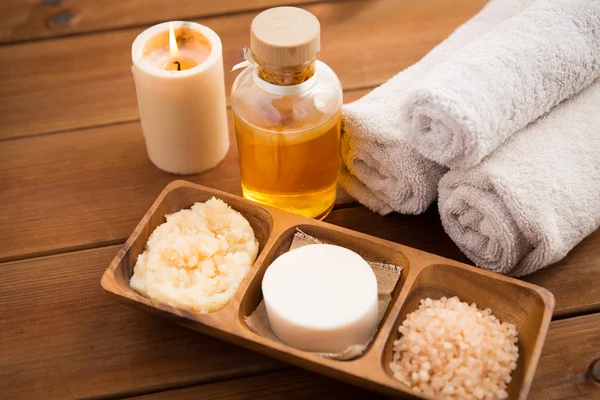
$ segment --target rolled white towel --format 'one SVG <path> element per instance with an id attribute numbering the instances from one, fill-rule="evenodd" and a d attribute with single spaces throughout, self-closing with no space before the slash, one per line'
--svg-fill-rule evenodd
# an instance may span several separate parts
<path id="1" fill-rule="evenodd" d="M 402 131 L 406 129 L 400 118 L 399 105 L 401 95 L 420 80 L 430 68 L 446 59 L 454 52 L 508 18 L 513 16 L 531 3 L 534 0 L 491 0 L 479 13 L 464 24 L 417 63 L 398 74 L 359 100 L 344 106 L 345 131 L 342 136 L 342 149 L 343 167 L 340 174 L 340 182 L 345 189 L 362 204 L 383 215 L 393 211 L 409 214 L 417 214 L 425 211 L 437 196 L 437 185 L 446 168 L 425 158 L 400 139 Z"/>
<path id="2" fill-rule="evenodd" d="M 369 139 L 355 140 L 349 139 L 345 133 L 342 142 L 342 152 L 344 161 L 340 173 L 339 182 L 351 195 L 368 208 L 383 215 L 395 211 L 407 214 L 418 214 L 424 212 L 437 196 L 437 185 L 446 169 L 425 158 L 404 143 L 396 139 L 388 137 L 384 143 L 372 139 L 382 136 L 375 136 L 375 125 L 364 129 L 363 122 L 359 120 L 350 112 L 345 113 L 345 125 L 353 126 L 353 133 L 359 129 L 364 132 L 368 129 L 373 135 Z M 388 151 L 393 149 L 392 154 Z"/>
<path id="3" fill-rule="evenodd" d="M 442 178 L 439 189 L 439 209 L 444 229 L 459 247 L 476 265 L 496 272 L 518 276 L 528 274 L 560 260 L 581 240 L 600 226 L 600 114 L 598 110 L 600 103 L 600 81 L 597 81 L 578 95 L 556 107 L 547 115 L 517 133 L 482 163 L 473 169 L 451 171 Z"/>
<path id="4" fill-rule="evenodd" d="M 511 135 L 548 111 L 563 100 L 570 97 L 589 85 L 600 73 L 600 0 L 538 0 L 525 10 L 453 54 L 451 58 L 431 69 L 422 81 L 406 92 L 402 105 L 404 119 L 409 128 L 403 131 L 404 139 L 425 156 L 453 169 L 473 167 L 493 151 Z"/>

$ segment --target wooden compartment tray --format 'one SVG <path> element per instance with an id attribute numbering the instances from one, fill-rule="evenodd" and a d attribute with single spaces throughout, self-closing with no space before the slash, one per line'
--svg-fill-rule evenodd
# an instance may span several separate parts
<path id="1" fill-rule="evenodd" d="M 480 309 L 489 307 L 500 320 L 515 323 L 519 332 L 519 360 L 508 389 L 510 399 L 523 399 L 527 397 L 548 329 L 554 305 L 554 296 L 545 289 L 522 281 L 486 271 L 442 257 L 326 223 L 257 204 L 239 197 L 183 181 L 175 181 L 166 187 L 135 229 L 104 273 L 101 283 L 103 288 L 121 301 L 167 318 L 178 324 L 348 383 L 397 397 L 413 397 L 424 398 L 394 379 L 389 364 L 391 360 L 393 343 L 399 336 L 398 328 L 407 314 L 417 309 L 420 299 L 457 295 L 462 301 L 475 302 Z M 366 352 L 358 358 L 348 361 L 331 360 L 275 342 L 252 332 L 243 319 L 252 313 L 262 299 L 261 282 L 266 269 L 273 260 L 288 249 L 294 234 L 298 228 L 320 240 L 348 248 L 360 254 L 367 260 L 394 264 L 403 267 L 402 276 L 393 293 L 392 300 L 374 338 Z M 129 282 L 137 257 L 143 250 L 150 233 L 165 220 L 165 215 L 190 207 L 196 202 L 204 202 L 213 196 L 219 198 L 241 213 L 250 223 L 260 244 L 260 250 L 254 266 L 243 281 L 234 297 L 223 309 L 207 314 L 196 313 L 156 302 L 139 294 L 129 287 Z"/>

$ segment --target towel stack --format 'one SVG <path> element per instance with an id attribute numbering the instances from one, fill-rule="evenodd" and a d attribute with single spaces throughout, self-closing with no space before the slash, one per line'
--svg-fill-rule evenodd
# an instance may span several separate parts
<path id="1" fill-rule="evenodd" d="M 447 232 L 466 255 L 480 267 L 512 275 L 525 275 L 559 260 L 581 240 L 600 226 L 600 114 L 594 110 L 600 103 L 600 81 L 593 82 L 600 74 L 600 2 L 583 0 L 491 0 L 480 13 L 462 26 L 420 61 L 361 99 L 344 107 L 345 126 L 342 138 L 343 167 L 340 181 L 348 192 L 371 209 L 382 214 L 394 211 L 412 214 L 423 212 L 437 197 L 442 222 Z"/>

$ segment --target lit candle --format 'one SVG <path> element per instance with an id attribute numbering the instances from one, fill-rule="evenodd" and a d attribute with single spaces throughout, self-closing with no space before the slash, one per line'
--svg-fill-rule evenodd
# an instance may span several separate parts
<path id="1" fill-rule="evenodd" d="M 226 155 L 229 145 L 222 52 L 222 45 L 219 37 L 214 31 L 197 23 L 177 21 L 155 25 L 139 35 L 132 45 L 133 72 L 143 133 L 149 158 L 159 168 L 168 172 L 180 174 L 189 174 L 201 172 L 217 165 Z"/>
<path id="2" fill-rule="evenodd" d="M 178 46 L 174 28 L 172 21 L 169 26 L 169 47 L 171 58 L 164 67 L 164 69 L 169 70 L 179 70 L 177 71 L 186 70 L 199 64 L 194 59 L 183 57 L 180 52 Z M 196 54 L 194 55 L 199 55 L 202 48 L 197 48 L 190 51 Z M 202 61 L 205 61 L 205 57 L 203 57 Z"/>

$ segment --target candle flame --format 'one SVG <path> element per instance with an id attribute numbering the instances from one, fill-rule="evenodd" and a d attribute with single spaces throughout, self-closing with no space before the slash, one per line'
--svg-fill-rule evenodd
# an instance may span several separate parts
<path id="1" fill-rule="evenodd" d="M 169 43 L 171 56 L 174 58 L 178 58 L 180 55 L 179 50 L 177 45 L 177 41 L 175 35 L 173 24 L 174 23 L 170 22 Z"/>

